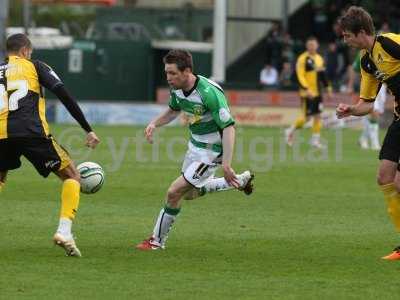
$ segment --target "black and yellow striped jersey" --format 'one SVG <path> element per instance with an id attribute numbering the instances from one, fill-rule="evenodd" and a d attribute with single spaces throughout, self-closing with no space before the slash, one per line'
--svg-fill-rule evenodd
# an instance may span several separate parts
<path id="1" fill-rule="evenodd" d="M 360 98 L 367 102 L 373 102 L 378 94 L 381 84 L 386 83 L 389 91 L 395 96 L 395 107 L 394 112 L 397 117 L 400 117 L 400 109 L 399 105 L 400 97 L 400 35 L 392 33 L 384 33 L 376 36 L 374 43 L 372 47 L 371 51 L 365 50 L 361 50 L 360 57 L 361 73 Z"/>
<path id="2" fill-rule="evenodd" d="M 0 64 L 0 139 L 19 137 L 44 137 L 49 135 L 49 127 L 46 119 L 45 110 L 45 103 L 43 87 L 53 90 L 58 86 L 63 84 L 54 71 L 43 62 L 25 59 L 17 56 L 9 56 L 5 63 Z"/>
<path id="3" fill-rule="evenodd" d="M 321 95 L 321 84 L 327 87 L 328 83 L 325 76 L 325 67 L 323 58 L 318 54 L 310 54 L 307 50 L 298 57 L 296 64 L 296 74 L 297 78 L 300 88 L 300 97 L 306 97 L 306 90 L 308 90 L 312 93 L 315 98 Z"/>

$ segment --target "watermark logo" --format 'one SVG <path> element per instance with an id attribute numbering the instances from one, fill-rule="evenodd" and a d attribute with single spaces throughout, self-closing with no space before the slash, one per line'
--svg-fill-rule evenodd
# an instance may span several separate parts
<path id="1" fill-rule="evenodd" d="M 268 172 L 278 163 L 303 163 L 338 162 L 343 160 L 343 134 L 341 129 L 334 130 L 329 140 L 321 138 L 321 143 L 325 146 L 321 148 L 312 147 L 307 139 L 298 134 L 292 146 L 288 147 L 285 141 L 283 131 L 278 135 L 260 135 L 248 134 L 245 128 L 237 128 L 236 133 L 236 138 L 234 151 L 233 166 L 238 163 L 243 164 L 248 168 L 256 172 Z M 162 162 L 169 162 L 179 168 L 183 161 L 188 148 L 188 136 L 167 134 L 166 129 L 162 128 L 156 131 L 151 145 L 147 143 L 142 130 L 133 131 L 132 136 L 101 136 L 101 151 L 106 151 L 107 160 L 102 167 L 108 172 L 116 172 L 126 163 L 136 163 L 145 166 Z M 62 131 L 58 136 L 58 140 L 68 151 L 73 160 L 79 162 L 90 160 L 93 150 L 84 147 L 85 136 L 80 128 L 69 128 Z M 214 161 L 219 155 L 212 151 L 211 145 L 209 150 L 202 149 L 193 156 L 206 155 L 206 161 Z"/>

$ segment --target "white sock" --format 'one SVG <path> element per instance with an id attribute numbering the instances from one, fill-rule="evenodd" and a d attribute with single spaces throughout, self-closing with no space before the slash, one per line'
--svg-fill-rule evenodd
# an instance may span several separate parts
<path id="1" fill-rule="evenodd" d="M 379 124 L 377 123 L 370 123 L 369 130 L 369 135 L 371 142 L 371 146 L 377 148 L 381 147 L 380 146 L 379 137 Z"/>
<path id="2" fill-rule="evenodd" d="M 320 134 L 318 133 L 313 133 L 311 138 L 311 142 L 313 143 L 318 142 L 320 142 Z"/>
<path id="3" fill-rule="evenodd" d="M 160 212 L 156 221 L 156 222 L 155 226 L 153 230 L 153 234 L 154 242 L 158 243 L 160 246 L 164 246 L 165 243 L 168 237 L 168 234 L 172 226 L 175 221 L 177 215 L 172 215 L 167 213 L 165 208 L 162 208 Z"/>
<path id="4" fill-rule="evenodd" d="M 71 220 L 67 218 L 60 218 L 59 221 L 59 225 L 57 231 L 57 233 L 61 234 L 63 237 L 68 238 L 66 239 L 72 238 L 71 228 L 72 226 L 72 220 Z"/>
<path id="5" fill-rule="evenodd" d="M 208 181 L 203 187 L 205 192 L 208 193 L 220 191 L 229 190 L 234 188 L 233 186 L 229 185 L 226 181 L 224 177 L 221 177 L 217 178 L 213 178 L 209 180 Z"/>
<path id="6" fill-rule="evenodd" d="M 287 129 L 288 133 L 293 134 L 296 129 L 297 128 L 293 125 L 292 125 L 288 128 Z"/>
<path id="7" fill-rule="evenodd" d="M 218 178 L 213 178 L 209 180 L 208 181 L 203 188 L 206 193 L 210 193 L 214 192 L 223 191 L 234 189 L 234 187 L 228 184 L 223 176 Z M 238 180 L 239 179 L 241 187 L 244 185 L 246 177 L 250 177 L 250 172 L 246 171 L 244 173 L 237 175 Z"/>
<path id="8" fill-rule="evenodd" d="M 363 117 L 363 130 L 360 138 L 363 139 L 368 140 L 370 133 L 369 134 L 370 130 L 370 124 L 371 126 L 369 118 L 366 116 L 367 117 Z"/>

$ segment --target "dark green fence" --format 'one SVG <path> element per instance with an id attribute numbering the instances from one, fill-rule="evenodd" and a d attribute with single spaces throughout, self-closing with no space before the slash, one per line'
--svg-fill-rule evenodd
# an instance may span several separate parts
<path id="1" fill-rule="evenodd" d="M 119 41 L 77 41 L 72 49 L 38 50 L 34 52 L 34 58 L 42 60 L 51 66 L 62 79 L 66 85 L 79 100 L 87 100 L 128 101 L 134 100 L 139 101 L 154 101 L 157 87 L 166 85 L 162 58 L 168 50 L 152 49 L 149 42 Z M 196 72 L 205 76 L 210 76 L 211 70 L 211 53 L 193 53 Z"/>

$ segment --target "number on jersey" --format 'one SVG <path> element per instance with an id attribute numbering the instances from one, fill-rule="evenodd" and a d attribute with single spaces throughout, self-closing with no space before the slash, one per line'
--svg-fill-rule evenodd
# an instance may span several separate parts
<path id="1" fill-rule="evenodd" d="M 0 111 L 6 109 L 6 104 L 8 101 L 8 110 L 10 111 L 14 111 L 18 109 L 19 100 L 20 100 L 26 96 L 27 96 L 28 92 L 28 84 L 26 80 L 16 80 L 12 81 L 8 81 L 7 87 L 7 91 L 4 84 L 0 84 Z M 12 91 L 13 92 L 9 95 L 8 96 L 8 91 Z"/>

